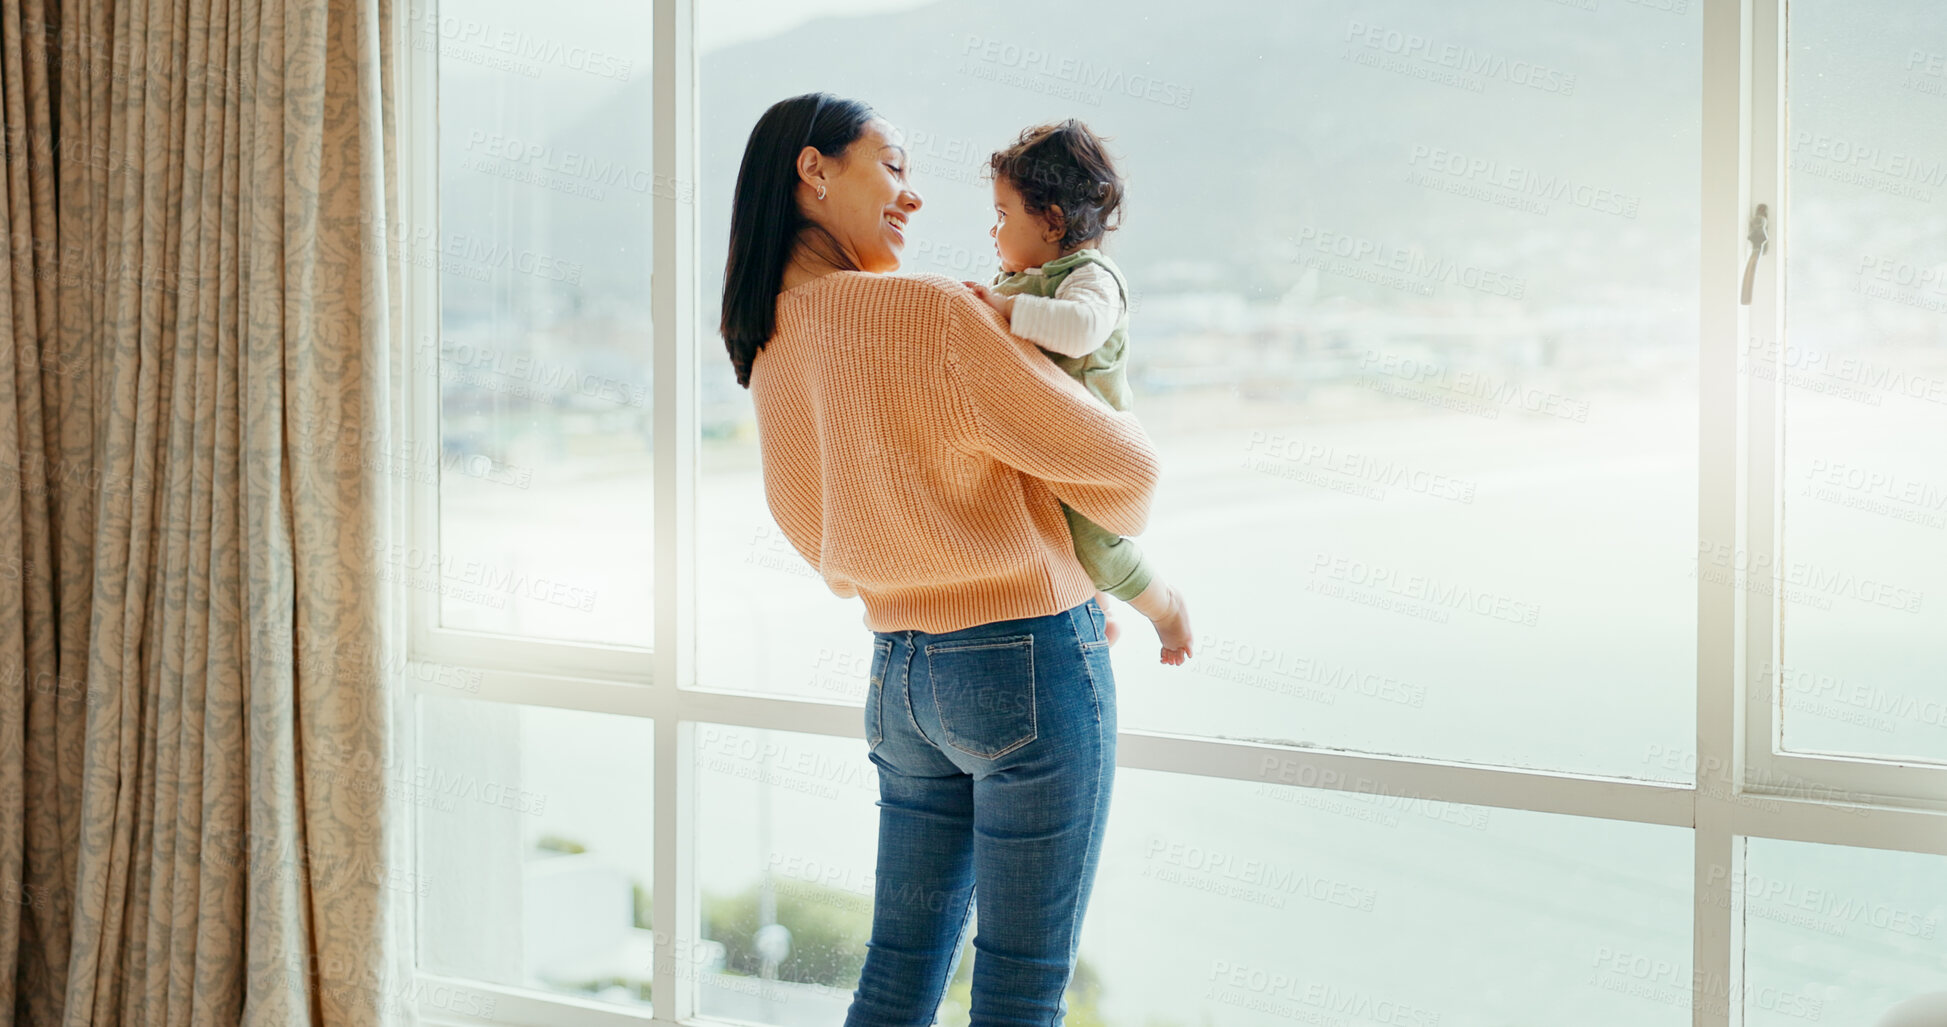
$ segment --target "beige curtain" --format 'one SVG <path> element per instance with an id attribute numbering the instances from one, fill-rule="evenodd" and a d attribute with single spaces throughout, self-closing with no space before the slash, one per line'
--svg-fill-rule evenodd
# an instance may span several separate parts
<path id="1" fill-rule="evenodd" d="M 382 247 L 395 205 L 391 0 L 5 0 L 0 5 L 0 80 L 6 132 L 0 308 L 0 676 L 0 1025 L 359 1024 L 402 1022 L 410 991 L 397 975 L 401 848 L 383 816 L 390 740 L 385 669 L 396 667 L 396 601 L 381 590 L 375 563 L 390 532 L 397 471 L 384 459 L 398 428 L 397 276 Z"/>

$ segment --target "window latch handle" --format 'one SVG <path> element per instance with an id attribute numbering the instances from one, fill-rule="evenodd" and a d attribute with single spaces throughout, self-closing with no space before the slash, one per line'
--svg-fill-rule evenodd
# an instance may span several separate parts
<path id="1" fill-rule="evenodd" d="M 1766 204 L 1759 203 L 1752 217 L 1747 237 L 1752 247 L 1743 276 L 1740 303 L 1747 306 L 1751 303 L 1754 278 L 1759 259 L 1767 249 L 1768 241 L 1768 209 Z"/>

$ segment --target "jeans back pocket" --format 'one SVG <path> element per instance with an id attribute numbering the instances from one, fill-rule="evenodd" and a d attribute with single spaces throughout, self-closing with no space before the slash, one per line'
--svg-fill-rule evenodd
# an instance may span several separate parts
<path id="1" fill-rule="evenodd" d="M 1033 636 L 1024 634 L 933 643 L 925 647 L 929 677 L 945 740 L 957 750 L 981 758 L 993 759 L 1032 741 L 1037 736 Z"/>
<path id="2" fill-rule="evenodd" d="M 884 739 L 883 720 L 883 701 L 884 679 L 888 669 L 893 644 L 890 639 L 881 638 L 874 641 L 864 716 L 864 728 L 869 750 L 877 749 Z"/>

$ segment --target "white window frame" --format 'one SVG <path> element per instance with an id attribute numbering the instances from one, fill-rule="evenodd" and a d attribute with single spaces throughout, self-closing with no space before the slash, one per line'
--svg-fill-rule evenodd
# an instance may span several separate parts
<path id="1" fill-rule="evenodd" d="M 1748 703 L 1744 711 L 1746 764 L 1752 777 L 1785 791 L 1827 789 L 1842 795 L 1935 810 L 1947 810 L 1947 765 L 1891 758 L 1878 759 L 1785 751 L 1780 679 L 1757 680 L 1764 667 L 1782 672 L 1782 589 L 1770 589 L 1752 598 L 1744 658 L 1752 673 L 1740 675 L 1755 695 L 1762 690 L 1770 701 Z M 1746 336 L 1752 350 L 1777 355 L 1779 342 L 1790 338 L 1785 318 L 1783 269 L 1789 250 L 1790 207 L 1785 169 L 1790 140 L 1785 75 L 1788 26 L 1781 16 L 1786 0 L 1761 3 L 1753 50 L 1751 203 L 1768 202 L 1772 253 L 1761 261 Z M 1753 560 L 1769 556 L 1772 567 L 1783 567 L 1782 511 L 1783 413 L 1787 392 L 1778 374 L 1746 376 L 1746 426 L 1752 455 L 1746 499 L 1747 550 Z"/>
<path id="2" fill-rule="evenodd" d="M 1947 855 L 1947 767 L 1780 752 L 1777 701 L 1751 701 L 1749 667 L 1776 666 L 1778 602 L 1699 573 L 1697 590 L 1697 773 L 1688 785 L 1128 730 L 1119 733 L 1118 767 L 1263 783 L 1267 757 L 1320 787 L 1694 829 L 1693 959 L 1698 980 L 1728 982 L 1728 995 L 1743 994 L 1743 839 L 1756 837 Z M 417 979 L 495 996 L 494 1024 L 613 1025 L 723 1023 L 698 1016 L 696 983 L 668 956 L 690 950 L 701 937 L 695 887 L 695 725 L 705 722 L 863 740 L 857 706 L 696 688 L 693 549 L 696 491 L 700 269 L 693 188 L 660 190 L 653 217 L 655 644 L 652 648 L 539 641 L 439 628 L 437 594 L 415 591 L 408 626 L 410 660 L 474 668 L 482 681 L 476 700 L 653 718 L 655 736 L 653 898 L 657 914 L 654 1016 L 596 1002 L 420 972 Z M 1702 113 L 1699 353 L 1698 538 L 1752 553 L 1777 551 L 1779 389 L 1773 381 L 1737 370 L 1740 339 L 1777 340 L 1783 331 L 1780 270 L 1790 240 L 1784 195 L 1784 0 L 1702 0 Z M 659 182 L 697 182 L 695 22 L 698 0 L 653 0 L 653 166 Z M 409 225 L 433 224 L 437 214 L 437 53 L 412 46 L 403 3 L 394 7 L 401 46 L 402 217 Z M 413 339 L 438 338 L 437 272 L 404 260 L 406 326 Z M 1757 201 L 1771 209 L 1773 250 L 1760 263 L 1750 306 L 1739 303 L 1748 215 Z M 413 438 L 438 438 L 438 369 L 419 364 L 407 383 Z M 437 540 L 438 484 L 414 482 L 409 499 L 412 544 L 432 552 Z M 1743 1019 L 1739 1002 L 1693 1002 L 1693 1027 L 1737 1027 Z M 469 1023 L 421 1002 L 422 1023 Z M 409 744 L 416 725 L 404 724 L 399 736 Z M 418 683 L 422 694 L 446 693 L 436 685 Z"/>

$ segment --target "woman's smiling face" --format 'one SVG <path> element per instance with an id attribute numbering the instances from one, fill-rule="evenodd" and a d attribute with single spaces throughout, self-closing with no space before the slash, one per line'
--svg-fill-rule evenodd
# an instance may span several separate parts
<path id="1" fill-rule="evenodd" d="M 799 201 L 809 217 L 829 231 L 863 271 L 883 273 L 899 269 L 909 217 L 923 205 L 920 195 L 908 184 L 908 156 L 899 142 L 897 132 L 884 119 L 872 118 L 840 159 L 825 158 L 808 146 L 800 155 Z M 821 183 L 827 192 L 823 200 L 816 197 Z"/>

